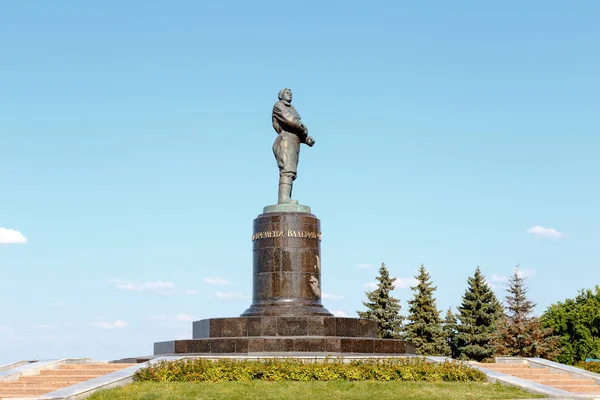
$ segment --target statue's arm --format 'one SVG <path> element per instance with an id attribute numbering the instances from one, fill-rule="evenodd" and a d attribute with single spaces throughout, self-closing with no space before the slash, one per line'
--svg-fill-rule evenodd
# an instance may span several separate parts
<path id="1" fill-rule="evenodd" d="M 308 136 L 308 130 L 306 126 L 301 122 L 300 118 L 295 117 L 292 113 L 290 113 L 286 107 L 277 103 L 274 107 L 273 112 L 273 116 L 278 120 L 281 125 L 288 127 L 292 131 L 299 137 L 301 142 L 306 144 L 311 147 L 314 145 L 315 141 L 312 137 Z"/>
<path id="2" fill-rule="evenodd" d="M 304 132 L 306 128 L 299 118 L 296 118 L 293 114 L 289 112 L 285 106 L 281 106 L 280 104 L 276 104 L 273 109 L 273 116 L 283 125 L 291 128 L 294 130 Z"/>

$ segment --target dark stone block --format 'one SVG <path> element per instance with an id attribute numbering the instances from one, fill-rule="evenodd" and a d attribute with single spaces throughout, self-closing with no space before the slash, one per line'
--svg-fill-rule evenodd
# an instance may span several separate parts
<path id="1" fill-rule="evenodd" d="M 262 252 L 257 250 L 253 250 L 252 254 L 253 266 L 253 271 L 252 273 L 253 277 L 257 274 L 261 272 L 263 272 L 261 266 L 263 265 L 261 262 L 261 256 Z"/>
<path id="2" fill-rule="evenodd" d="M 353 352 L 356 353 L 373 353 L 374 351 L 374 340 L 372 339 L 368 339 L 356 338 L 358 339 L 353 340 Z"/>
<path id="3" fill-rule="evenodd" d="M 302 273 L 317 274 L 320 278 L 319 268 L 320 268 L 318 259 L 319 255 L 319 250 L 308 250 L 301 253 L 301 259 Z"/>
<path id="4" fill-rule="evenodd" d="M 272 265 L 277 266 L 277 270 L 280 271 L 285 271 L 283 264 L 284 257 L 283 253 L 285 250 L 281 248 L 276 248 L 272 249 L 273 252 Z M 292 270 L 287 270 L 290 271 Z"/>
<path id="5" fill-rule="evenodd" d="M 277 272 L 277 269 L 274 268 L 277 264 L 274 263 L 274 252 L 277 250 L 273 248 L 264 248 L 266 249 L 252 251 L 254 253 L 259 255 L 254 259 L 260 264 L 255 266 L 254 273 L 273 272 Z"/>
<path id="6" fill-rule="evenodd" d="M 254 275 L 253 279 L 254 291 L 255 296 L 259 298 L 268 298 L 274 294 L 273 283 L 273 273 L 259 273 L 261 274 Z M 274 282 L 277 284 L 279 282 Z"/>
<path id="7" fill-rule="evenodd" d="M 167 354 L 171 354 L 175 353 L 175 341 L 167 341 L 165 342 L 158 342 L 154 343 L 154 354 L 156 355 Z"/>
<path id="8" fill-rule="evenodd" d="M 269 282 L 268 284 L 271 292 L 267 296 L 271 298 L 277 298 L 281 297 L 282 292 L 281 291 L 281 281 L 279 272 L 273 272 L 269 273 L 260 274 L 266 276 L 262 279 Z M 264 288 L 261 288 L 261 292 L 262 290 Z"/>
<path id="9" fill-rule="evenodd" d="M 264 352 L 290 352 L 294 351 L 294 339 L 272 338 L 264 338 Z"/>
<path id="10" fill-rule="evenodd" d="M 284 248 L 286 249 L 281 249 L 281 258 L 279 266 L 279 271 L 286 272 L 292 272 L 293 268 L 292 253 L 290 249 Z M 296 261 L 295 258 L 294 256 L 294 261 Z"/>
<path id="11" fill-rule="evenodd" d="M 222 338 L 218 339 L 211 339 L 211 353 L 235 353 L 235 343 L 236 339 L 230 338 Z"/>
<path id="12" fill-rule="evenodd" d="M 307 336 L 307 317 L 278 317 L 277 322 L 277 336 Z"/>
<path id="13" fill-rule="evenodd" d="M 250 337 L 257 336 L 261 336 L 261 318 L 259 317 L 251 317 L 247 318 L 248 322 L 247 323 L 247 335 Z"/>
<path id="14" fill-rule="evenodd" d="M 351 338 L 340 338 L 340 352 L 347 353 L 352 353 L 354 349 L 353 339 Z"/>
<path id="15" fill-rule="evenodd" d="M 324 320 L 324 335 L 327 336 L 336 336 L 336 318 L 334 317 L 325 317 Z"/>
<path id="16" fill-rule="evenodd" d="M 357 318 L 336 318 L 336 336 L 349 337 L 357 337 Z"/>
<path id="17" fill-rule="evenodd" d="M 410 344 L 412 344 L 404 341 L 399 340 L 395 340 L 397 341 L 394 341 L 394 353 L 400 354 L 405 353 L 406 353 L 406 349 L 407 343 Z"/>
<path id="18" fill-rule="evenodd" d="M 180 340 L 174 342 L 174 352 L 178 354 L 185 353 L 191 353 L 193 349 L 190 349 L 190 341 L 184 340 L 186 341 Z"/>
<path id="19" fill-rule="evenodd" d="M 213 338 L 222 337 L 222 333 L 223 319 L 211 319 L 210 322 L 210 337 Z"/>
<path id="20" fill-rule="evenodd" d="M 324 321 L 325 317 L 307 316 L 307 336 L 324 336 L 325 334 Z"/>
<path id="21" fill-rule="evenodd" d="M 404 342 L 404 353 L 409 354 L 416 354 L 416 349 L 414 343 L 410 342 Z"/>
<path id="22" fill-rule="evenodd" d="M 195 340 L 190 340 L 186 341 L 187 343 L 187 353 L 210 353 L 211 351 L 211 339 L 199 339 Z"/>
<path id="23" fill-rule="evenodd" d="M 253 250 L 261 250 L 267 248 L 272 248 L 277 247 L 277 239 L 280 239 L 278 238 L 262 238 L 264 239 L 255 240 L 253 244 Z M 266 227 L 259 227 L 257 231 L 255 232 L 260 232 L 269 230 L 268 227 L 264 226 Z"/>
<path id="24" fill-rule="evenodd" d="M 301 275 L 299 274 L 287 272 L 281 272 L 278 274 L 279 282 L 279 289 L 280 297 L 287 298 L 301 298 Z"/>
<path id="25" fill-rule="evenodd" d="M 240 354 L 270 352 L 284 353 L 321 352 L 356 354 L 415 354 L 414 344 L 402 340 L 340 337 L 253 337 L 249 338 L 239 337 L 237 338 L 220 338 L 181 340 L 155 343 L 155 355 L 163 354 L 220 353 L 235 353 Z"/>
<path id="26" fill-rule="evenodd" d="M 376 339 L 373 353 L 383 353 L 390 354 L 395 353 L 395 340 L 389 339 Z"/>
<path id="27" fill-rule="evenodd" d="M 247 353 L 248 351 L 249 343 L 249 339 L 245 338 L 236 338 L 235 341 L 235 353 Z"/>
<path id="28" fill-rule="evenodd" d="M 294 340 L 294 351 L 299 352 L 325 352 L 326 346 L 326 339 L 314 338 L 299 338 Z"/>
<path id="29" fill-rule="evenodd" d="M 284 236 L 279 236 L 275 238 L 273 238 L 271 244 L 270 245 L 276 248 L 288 247 L 287 246 L 287 239 L 284 233 Z"/>
<path id="30" fill-rule="evenodd" d="M 204 320 L 196 321 L 193 322 L 193 338 L 209 338 L 210 336 L 210 322 L 209 318 Z"/>
<path id="31" fill-rule="evenodd" d="M 261 336 L 276 336 L 277 334 L 277 317 L 265 316 L 261 317 L 260 318 L 260 324 Z"/>
<path id="32" fill-rule="evenodd" d="M 357 319 L 357 337 L 363 337 L 378 338 L 378 329 L 377 322 L 372 320 L 364 319 Z"/>
<path id="33" fill-rule="evenodd" d="M 262 338 L 258 338 L 250 337 L 252 338 L 248 338 L 248 351 L 249 353 L 254 352 L 263 352 L 264 350 L 264 339 Z"/>
<path id="34" fill-rule="evenodd" d="M 326 343 L 326 351 L 329 352 L 337 352 L 335 353 L 341 352 L 341 346 L 340 339 L 338 338 L 327 338 L 325 339 Z"/>
<path id="35" fill-rule="evenodd" d="M 222 337 L 243 337 L 247 336 L 247 318 L 227 318 L 222 320 Z"/>

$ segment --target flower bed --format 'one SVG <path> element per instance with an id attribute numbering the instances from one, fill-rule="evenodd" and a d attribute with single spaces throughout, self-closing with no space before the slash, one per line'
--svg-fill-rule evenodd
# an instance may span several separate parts
<path id="1" fill-rule="evenodd" d="M 262 381 L 333 381 L 337 380 L 358 381 L 415 381 L 438 382 L 485 382 L 486 375 L 462 362 L 429 363 L 417 358 L 398 359 L 358 360 L 347 362 L 340 358 L 315 361 L 311 360 L 284 359 L 246 360 L 222 359 L 216 361 L 201 359 L 188 359 L 173 361 L 163 361 L 137 371 L 133 381 L 174 382 L 194 382 L 206 381 L 211 382 L 264 380 Z"/>

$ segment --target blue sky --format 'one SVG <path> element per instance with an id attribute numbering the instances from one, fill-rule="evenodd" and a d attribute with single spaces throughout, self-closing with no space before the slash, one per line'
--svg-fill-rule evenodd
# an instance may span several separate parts
<path id="1" fill-rule="evenodd" d="M 277 198 L 277 167 L 270 148 L 276 135 L 270 124 L 271 109 L 281 87 L 292 87 L 295 104 L 317 145 L 302 149 L 294 196 L 321 218 L 324 305 L 340 315 L 354 316 L 382 260 L 399 280 L 396 294 L 406 306 L 415 269 L 424 262 L 437 286 L 438 308 L 456 307 L 477 264 L 502 298 L 503 280 L 517 263 L 527 275 L 531 298 L 538 303 L 537 312 L 600 282 L 597 259 L 600 236 L 599 190 L 600 111 L 600 3 L 594 1 L 418 2 L 287 2 L 107 1 L 99 2 L 7 0 L 0 4 L 0 257 L 0 364 L 21 359 L 83 356 L 105 359 L 151 354 L 153 342 L 191 336 L 192 319 L 238 315 L 250 305 L 252 220 Z"/>

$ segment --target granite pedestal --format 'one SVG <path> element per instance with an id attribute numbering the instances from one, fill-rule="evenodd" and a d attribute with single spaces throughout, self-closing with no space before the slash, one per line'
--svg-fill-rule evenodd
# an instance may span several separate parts
<path id="1" fill-rule="evenodd" d="M 259 215 L 254 221 L 252 240 L 253 244 L 253 300 L 251 305 L 241 316 L 292 316 L 315 315 L 331 316 L 332 315 L 321 303 L 321 253 L 320 249 L 321 237 L 320 222 L 313 214 L 296 212 L 274 212 Z"/>
<path id="2" fill-rule="evenodd" d="M 154 354 L 174 354 L 197 353 L 220 354 L 248 354 L 323 353 L 340 355 L 356 353 L 369 354 L 414 354 L 414 344 L 405 341 L 378 338 L 377 322 L 368 319 L 334 317 L 321 303 L 321 238 L 320 221 L 310 211 L 309 207 L 296 205 L 265 206 L 265 212 L 255 219 L 252 238 L 253 246 L 253 303 L 240 317 L 204 319 L 193 323 L 193 339 L 155 343 Z"/>

